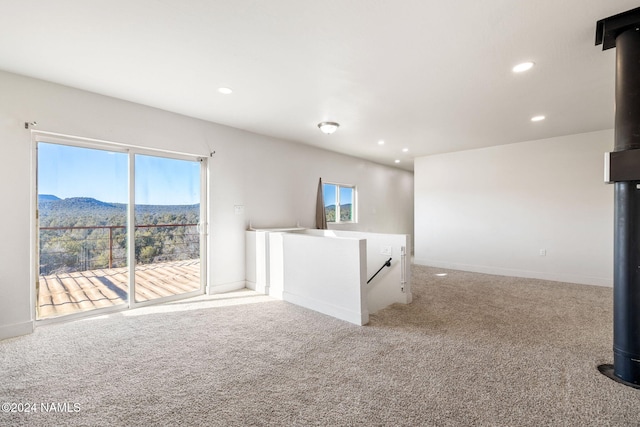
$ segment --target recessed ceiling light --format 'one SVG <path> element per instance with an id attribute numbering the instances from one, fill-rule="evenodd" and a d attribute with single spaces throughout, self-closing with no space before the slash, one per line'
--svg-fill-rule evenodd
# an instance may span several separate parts
<path id="1" fill-rule="evenodd" d="M 512 70 L 513 72 L 518 73 L 530 70 L 534 65 L 534 63 L 532 62 L 523 62 L 513 67 Z"/>
<path id="2" fill-rule="evenodd" d="M 385 143 L 385 141 L 383 140 L 379 140 L 378 143 L 378 145 L 384 145 Z"/>
<path id="3" fill-rule="evenodd" d="M 396 165 L 398 163 L 400 163 L 400 161 L 401 160 L 397 159 L 395 161 Z"/>
<path id="4" fill-rule="evenodd" d="M 221 87 L 217 89 L 219 93 L 227 95 L 232 93 L 233 91 L 233 90 L 227 87 Z"/>
<path id="5" fill-rule="evenodd" d="M 402 152 L 406 152 L 405 153 L 409 151 L 409 149 L 408 148 L 404 148 L 403 147 Z"/>
<path id="6" fill-rule="evenodd" d="M 532 123 L 533 122 L 537 122 L 540 121 L 545 120 L 546 117 L 543 115 L 539 115 L 531 118 Z"/>

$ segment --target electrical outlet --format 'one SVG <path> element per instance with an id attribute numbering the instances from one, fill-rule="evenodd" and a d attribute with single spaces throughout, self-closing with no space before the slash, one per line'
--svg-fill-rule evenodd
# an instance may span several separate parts
<path id="1" fill-rule="evenodd" d="M 391 256 L 392 254 L 392 246 L 381 246 L 380 250 L 380 254 L 383 255 Z"/>

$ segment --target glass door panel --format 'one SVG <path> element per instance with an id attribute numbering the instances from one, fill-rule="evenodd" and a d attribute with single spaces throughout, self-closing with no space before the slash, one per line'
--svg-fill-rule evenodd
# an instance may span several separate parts
<path id="1" fill-rule="evenodd" d="M 201 166 L 200 161 L 195 161 L 136 154 L 135 159 L 135 210 L 135 302 L 142 302 L 191 293 L 202 290 L 200 250 L 200 224 Z"/>
<path id="2" fill-rule="evenodd" d="M 103 308 L 128 305 L 128 284 L 126 224 L 128 200 L 128 157 L 125 153 L 42 142 L 37 143 L 38 242 L 39 276 L 36 295 L 38 320 Z"/>

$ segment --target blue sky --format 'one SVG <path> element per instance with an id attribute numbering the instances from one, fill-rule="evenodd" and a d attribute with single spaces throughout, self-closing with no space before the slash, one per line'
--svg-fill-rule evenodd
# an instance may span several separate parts
<path id="1" fill-rule="evenodd" d="M 325 206 L 331 206 L 336 204 L 336 186 L 334 185 L 328 184 L 324 184 L 323 187 L 323 197 Z"/>
<path id="2" fill-rule="evenodd" d="M 128 203 L 128 154 L 46 143 L 38 143 L 38 193 L 54 195 L 62 199 L 72 197 L 91 197 L 105 202 Z M 178 205 L 200 203 L 200 162 L 141 155 L 136 155 L 136 204 Z"/>
<path id="3" fill-rule="evenodd" d="M 336 205 L 336 193 L 337 185 L 333 184 L 323 184 L 323 195 L 325 207 L 326 206 Z M 352 204 L 353 190 L 350 188 L 340 188 L 340 204 L 343 205 L 348 204 Z"/>

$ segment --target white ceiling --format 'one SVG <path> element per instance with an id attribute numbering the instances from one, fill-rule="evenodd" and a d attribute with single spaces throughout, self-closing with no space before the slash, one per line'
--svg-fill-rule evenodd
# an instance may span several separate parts
<path id="1" fill-rule="evenodd" d="M 613 128 L 615 48 L 604 52 L 594 45 L 596 21 L 639 6 L 637 1 L 623 0 L 226 0 L 0 0 L 0 69 L 95 92 L 271 136 L 320 147 L 411 170 L 413 157 Z M 338 121 L 342 127 L 330 137 L 317 130 L 318 121 Z M 526 59 L 537 63 L 528 73 L 514 74 L 510 68 Z M 530 117 L 543 113 L 547 120 L 532 124 Z M 218 87 L 232 87 L 232 95 L 219 94 Z"/>

